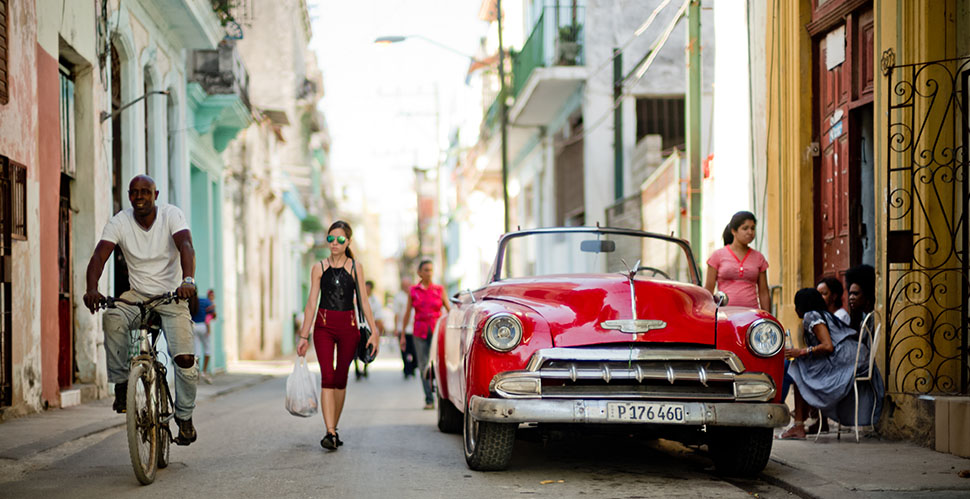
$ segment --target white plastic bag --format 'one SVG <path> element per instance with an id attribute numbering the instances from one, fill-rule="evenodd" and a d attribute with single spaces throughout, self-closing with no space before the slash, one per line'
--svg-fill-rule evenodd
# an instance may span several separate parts
<path id="1" fill-rule="evenodd" d="M 305 357 L 298 357 L 295 363 L 293 371 L 287 378 L 285 404 L 287 410 L 293 415 L 301 417 L 309 417 L 316 414 L 318 408 L 317 393 L 317 383 L 314 382 L 314 378 L 308 369 Z"/>

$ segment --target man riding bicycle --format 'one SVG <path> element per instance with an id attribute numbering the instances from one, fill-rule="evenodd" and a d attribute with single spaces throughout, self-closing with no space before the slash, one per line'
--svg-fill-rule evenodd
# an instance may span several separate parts
<path id="1" fill-rule="evenodd" d="M 123 293 L 120 298 L 135 302 L 176 290 L 179 301 L 162 304 L 153 309 L 161 318 L 167 341 L 169 354 L 176 365 L 175 400 L 175 418 L 180 431 L 175 441 L 179 445 L 190 445 L 197 437 L 192 421 L 199 372 L 194 353 L 193 332 L 187 299 L 196 296 L 195 275 L 195 255 L 190 232 L 183 213 L 178 207 L 168 204 L 155 205 L 158 194 L 154 180 L 146 175 L 137 175 L 129 184 L 129 200 L 132 207 L 115 214 L 107 223 L 87 267 L 87 291 L 82 300 L 93 314 L 105 299 L 98 289 L 98 283 L 106 262 L 116 246 L 120 247 L 128 268 L 130 290 Z M 106 310 L 103 317 L 108 381 L 115 384 L 114 411 L 125 413 L 129 360 L 129 332 L 139 326 L 139 308 L 117 302 L 115 307 Z"/>

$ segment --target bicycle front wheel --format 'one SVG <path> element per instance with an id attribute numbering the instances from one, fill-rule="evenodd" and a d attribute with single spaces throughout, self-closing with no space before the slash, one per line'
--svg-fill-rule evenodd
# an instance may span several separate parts
<path id="1" fill-rule="evenodd" d="M 147 485 L 154 481 L 157 468 L 157 461 L 159 437 L 158 432 L 158 417 L 155 403 L 156 391 L 154 387 L 153 373 L 149 365 L 140 363 L 133 366 L 130 372 L 127 391 L 127 436 L 130 457 L 134 472 L 140 483 Z"/>

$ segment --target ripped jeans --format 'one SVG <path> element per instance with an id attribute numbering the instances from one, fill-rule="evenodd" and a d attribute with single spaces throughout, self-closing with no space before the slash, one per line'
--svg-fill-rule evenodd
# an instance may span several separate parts
<path id="1" fill-rule="evenodd" d="M 181 300 L 177 303 L 167 303 L 154 308 L 161 318 L 170 357 L 175 365 L 175 416 L 181 420 L 190 419 L 194 410 L 199 373 L 198 364 L 194 357 L 194 349 L 192 324 L 187 301 Z M 108 381 L 116 384 L 128 382 L 130 331 L 140 326 L 138 307 L 116 302 L 116 308 L 109 308 L 104 312 L 103 319 Z M 149 296 L 133 291 L 126 291 L 120 297 L 130 301 L 143 301 Z M 183 367 L 175 363 L 175 358 L 182 355 L 192 356 L 190 367 Z"/>

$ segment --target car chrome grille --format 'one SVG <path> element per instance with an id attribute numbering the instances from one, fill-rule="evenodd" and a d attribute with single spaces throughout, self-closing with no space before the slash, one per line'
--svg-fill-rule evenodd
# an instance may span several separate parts
<path id="1" fill-rule="evenodd" d="M 503 398 L 649 399 L 666 400 L 733 401 L 766 401 L 775 396 L 776 388 L 773 380 L 765 373 L 747 373 L 739 357 L 729 351 L 685 348 L 605 347 L 600 346 L 580 348 L 552 348 L 539 350 L 533 356 L 525 370 L 499 373 L 492 380 L 489 390 Z"/>
<path id="2" fill-rule="evenodd" d="M 580 397 L 613 398 L 733 400 L 735 373 L 722 362 L 714 361 L 705 362 L 681 361 L 666 362 L 654 361 L 608 362 L 548 360 L 537 370 L 542 382 L 542 398 L 563 398 Z"/>

